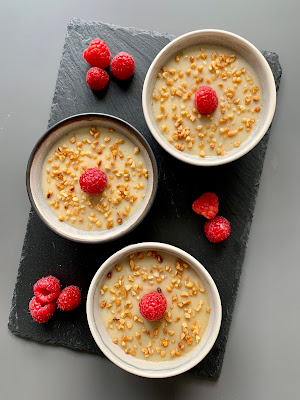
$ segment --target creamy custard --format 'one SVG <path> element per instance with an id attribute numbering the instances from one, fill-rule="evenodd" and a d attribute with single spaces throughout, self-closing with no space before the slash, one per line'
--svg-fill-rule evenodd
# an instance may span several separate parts
<path id="1" fill-rule="evenodd" d="M 169 253 L 151 251 L 137 253 L 130 255 L 114 266 L 105 279 L 103 285 L 99 287 L 100 293 L 99 301 L 95 306 L 94 312 L 97 325 L 101 319 L 115 345 L 121 347 L 126 354 L 150 361 L 167 361 L 186 354 L 195 348 L 202 338 L 208 325 L 210 314 L 210 305 L 209 298 L 204 285 L 199 276 L 190 266 Z M 139 310 L 139 302 L 144 294 L 157 290 L 159 288 L 167 300 L 167 309 L 163 318 L 157 321 L 149 321 L 142 317 Z"/>
<path id="2" fill-rule="evenodd" d="M 138 147 L 124 135 L 114 129 L 98 126 L 89 128 L 81 128 L 68 133 L 52 146 L 44 162 L 42 174 L 42 183 L 44 195 L 48 199 L 49 205 L 60 220 L 79 229 L 88 230 L 103 230 L 112 228 L 121 224 L 136 211 L 145 196 L 148 178 L 148 172 L 145 166 L 145 161 Z M 82 173 L 89 168 L 99 168 L 107 174 L 107 184 L 105 190 L 98 195 L 89 195 L 81 190 L 79 180 Z"/>
<path id="3" fill-rule="evenodd" d="M 178 150 L 202 157 L 209 156 L 224 155 L 233 149 L 237 147 L 251 135 L 257 124 L 262 106 L 259 78 L 245 59 L 231 50 L 220 46 L 205 45 L 189 47 L 170 59 L 158 74 L 153 93 L 153 111 L 159 129 L 163 137 Z M 194 101 L 195 93 L 199 86 L 209 86 L 215 90 L 219 101 L 217 109 L 209 115 L 200 114 L 195 105 Z"/>

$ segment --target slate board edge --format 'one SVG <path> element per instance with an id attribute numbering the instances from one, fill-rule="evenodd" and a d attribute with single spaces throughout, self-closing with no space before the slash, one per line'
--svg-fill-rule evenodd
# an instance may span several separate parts
<path id="1" fill-rule="evenodd" d="M 66 40 L 70 30 L 78 23 L 82 24 L 83 23 L 93 25 L 104 25 L 113 29 L 120 29 L 128 32 L 132 34 L 149 34 L 153 36 L 164 37 L 171 40 L 176 36 L 134 28 L 125 28 L 115 25 L 105 23 L 89 21 L 89 22 L 74 18 L 71 20 L 68 26 Z M 18 316 L 15 308 L 16 300 L 16 293 L 17 285 L 14 291 L 10 313 L 8 326 L 12 333 L 18 336 L 21 336 L 18 331 Z M 278 90 L 282 70 L 279 63 L 279 58 L 276 53 L 265 51 L 268 55 L 277 60 L 276 65 L 278 62 L 278 79 L 277 77 L 278 84 L 276 85 Z M 225 349 L 223 346 L 221 361 L 216 367 L 216 373 L 213 378 L 216 379 L 216 375 L 220 375 Z M 223 338 L 222 342 L 227 342 L 230 326 L 232 319 L 232 311 L 228 322 L 227 333 Z M 211 378 L 213 377 L 209 375 L 205 375 L 205 371 L 194 371 L 193 369 L 189 372 L 199 375 L 200 372 L 202 377 Z M 52 110 L 55 105 L 55 100 L 57 93 L 57 83 L 56 85 L 48 125 L 51 119 Z M 269 136 L 268 135 L 265 141 L 265 145 L 263 149 L 263 158 L 265 157 Z M 259 187 L 262 169 L 259 178 L 259 182 L 255 197 L 253 200 L 253 204 L 255 205 Z M 230 306 L 231 311 L 233 310 L 237 294 L 237 290 Z M 26 244 L 27 244 L 25 239 L 20 261 L 21 261 L 25 253 Z M 65 51 L 65 47 L 68 43 L 65 40 L 60 67 L 62 63 Z M 248 221 L 249 227 L 248 233 L 245 239 L 248 240 L 253 214 L 251 220 Z M 69 347 L 69 344 L 60 342 L 60 346 Z M 32 210 L 31 209 L 29 216 L 28 224 L 32 214 Z M 48 341 L 43 343 L 55 344 L 55 342 Z M 241 265 L 243 264 L 244 258 L 241 261 Z M 79 349 L 76 351 L 85 351 Z M 238 285 L 239 287 L 240 282 L 239 280 Z"/>
<path id="2" fill-rule="evenodd" d="M 13 294 L 10 311 L 8 323 L 8 327 L 11 332 L 16 335 L 19 336 L 18 329 L 18 317 L 16 307 L 16 297 L 17 289 L 19 281 L 18 278 L 20 274 L 20 269 L 18 266 L 18 270 L 16 283 L 14 289 Z M 33 211 L 32 207 L 29 212 L 28 220 L 27 222 L 25 234 L 24 241 L 19 262 L 19 267 L 21 263 L 26 254 L 27 238 L 27 234 L 28 228 Z M 15 324 L 16 328 L 14 326 Z"/>

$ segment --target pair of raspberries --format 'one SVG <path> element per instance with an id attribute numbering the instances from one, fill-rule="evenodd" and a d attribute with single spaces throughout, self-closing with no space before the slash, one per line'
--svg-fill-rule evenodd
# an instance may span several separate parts
<path id="1" fill-rule="evenodd" d="M 125 52 L 121 52 L 116 55 L 111 62 L 111 56 L 109 48 L 105 42 L 98 37 L 90 42 L 88 48 L 84 50 L 83 55 L 84 59 L 93 67 L 88 70 L 86 77 L 86 80 L 90 87 L 95 90 L 101 90 L 105 88 L 109 81 L 109 76 L 105 69 L 111 64 L 111 72 L 117 79 L 124 80 L 132 76 L 134 72 L 135 64 L 133 57 L 129 54 Z"/>
<path id="2" fill-rule="evenodd" d="M 61 291 L 60 281 L 55 276 L 48 276 L 42 278 L 35 283 L 33 288 L 35 296 L 31 300 L 29 304 L 29 310 L 33 319 L 38 322 L 41 323 L 47 322 L 52 316 L 56 309 L 56 305 L 61 310 L 66 311 L 70 311 L 76 308 L 80 304 L 81 298 L 81 290 L 76 286 L 68 286 Z"/>
<path id="3" fill-rule="evenodd" d="M 214 193 L 207 192 L 202 195 L 196 200 L 194 202 L 192 206 L 193 211 L 200 215 L 201 215 L 208 219 L 204 226 L 204 231 L 207 238 L 212 242 L 216 243 L 220 242 L 224 240 L 229 236 L 231 231 L 230 222 L 224 217 L 220 216 L 216 216 L 219 210 L 219 201 L 217 195 Z"/>

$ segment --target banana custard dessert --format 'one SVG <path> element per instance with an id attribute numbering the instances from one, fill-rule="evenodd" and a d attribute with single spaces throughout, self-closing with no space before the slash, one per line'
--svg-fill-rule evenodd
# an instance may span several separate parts
<path id="1" fill-rule="evenodd" d="M 95 302 L 95 308 L 96 324 L 103 323 L 116 346 L 120 346 L 126 354 L 151 361 L 167 361 L 186 354 L 194 349 L 200 342 L 206 330 L 210 316 L 210 301 L 204 285 L 196 271 L 186 263 L 170 253 L 151 251 L 146 251 L 133 254 L 122 259 L 118 264 L 114 265 L 101 284 L 99 302 Z"/>
<path id="2" fill-rule="evenodd" d="M 198 46 L 189 47 L 174 55 L 162 68 L 157 77 L 152 97 L 153 112 L 156 119 L 158 128 L 165 139 L 179 151 L 202 157 L 211 156 L 222 156 L 241 145 L 251 134 L 255 129 L 261 113 L 262 107 L 259 78 L 247 61 L 234 51 L 224 47 L 203 44 Z"/>
<path id="3" fill-rule="evenodd" d="M 147 187 L 148 171 L 145 167 L 145 161 L 138 147 L 124 135 L 114 129 L 98 126 L 80 128 L 69 133 L 57 141 L 49 151 L 44 163 L 42 173 L 42 180 L 43 192 L 51 208 L 59 220 L 78 229 L 87 230 L 105 230 L 120 225 L 135 212 L 144 199 Z"/>

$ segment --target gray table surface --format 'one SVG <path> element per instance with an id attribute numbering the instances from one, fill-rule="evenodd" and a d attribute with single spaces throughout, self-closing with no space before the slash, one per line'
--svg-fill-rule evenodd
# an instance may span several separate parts
<path id="1" fill-rule="evenodd" d="M 0 0 L 0 52 L 1 56 L 0 75 L 0 127 L 1 149 L 0 165 L 1 265 L 0 294 L 0 391 L 2 399 L 91 399 L 95 398 L 126 399 L 195 398 L 235 400 L 270 399 L 298 399 L 300 307 L 298 292 L 300 278 L 299 257 L 300 222 L 299 205 L 300 192 L 299 179 L 299 50 L 300 25 L 298 19 L 299 8 L 297 0 L 255 0 L 244 2 L 235 0 L 193 1 L 164 0 L 138 1 L 65 0 L 21 1 Z M 14 337 L 7 329 L 7 320 L 30 206 L 25 189 L 25 168 L 30 151 L 37 140 L 46 129 L 67 23 L 73 17 L 94 20 L 172 33 L 178 35 L 192 30 L 204 28 L 218 28 L 232 31 L 246 38 L 259 48 L 275 51 L 279 54 L 283 73 L 273 125 L 238 295 L 221 377 L 217 382 L 206 381 L 186 374 L 165 380 L 149 380 L 133 376 L 121 370 L 104 358 L 52 346 L 41 345 Z"/>

